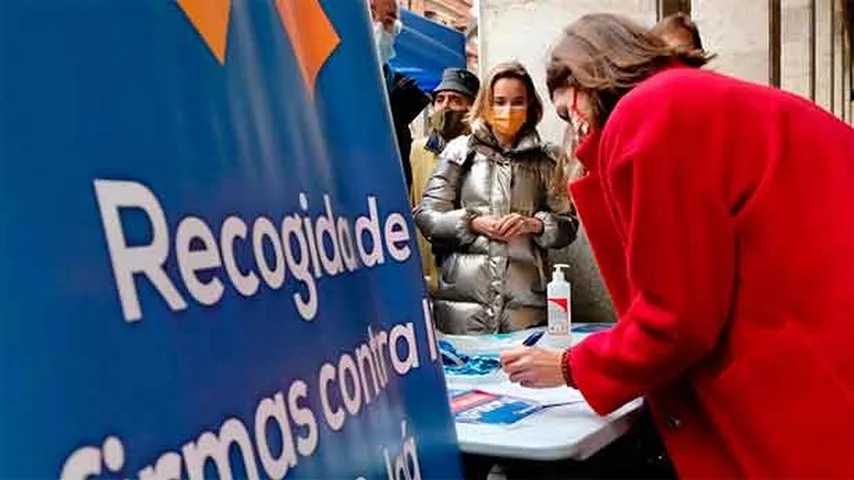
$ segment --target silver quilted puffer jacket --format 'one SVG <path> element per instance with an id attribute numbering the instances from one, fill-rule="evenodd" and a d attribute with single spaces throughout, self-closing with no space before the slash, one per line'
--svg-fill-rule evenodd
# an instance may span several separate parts
<path id="1" fill-rule="evenodd" d="M 513 331 L 545 323 L 545 291 L 548 266 L 547 248 L 563 248 L 574 239 L 578 224 L 566 197 L 551 194 L 550 182 L 557 163 L 557 149 L 542 143 L 536 131 L 524 136 L 511 151 L 500 148 L 488 128 L 479 128 L 471 135 L 457 138 L 448 145 L 441 155 L 437 167 L 428 183 L 420 204 L 415 210 L 415 220 L 420 230 L 433 245 L 441 271 L 434 303 L 434 315 L 439 329 L 444 332 L 458 334 L 480 334 Z M 478 215 L 502 216 L 515 212 L 540 219 L 545 227 L 540 235 L 521 237 L 506 243 L 475 234 L 469 228 L 471 220 Z"/>

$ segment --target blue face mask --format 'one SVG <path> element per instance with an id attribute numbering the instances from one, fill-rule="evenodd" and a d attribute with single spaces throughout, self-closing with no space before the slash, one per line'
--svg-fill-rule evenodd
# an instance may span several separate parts
<path id="1" fill-rule="evenodd" d="M 389 32 L 384 28 L 382 23 L 378 22 L 373 22 L 373 31 L 379 57 L 381 64 L 387 64 L 396 54 L 394 46 L 395 40 L 402 30 L 402 24 L 399 20 L 395 21 L 392 32 Z"/>

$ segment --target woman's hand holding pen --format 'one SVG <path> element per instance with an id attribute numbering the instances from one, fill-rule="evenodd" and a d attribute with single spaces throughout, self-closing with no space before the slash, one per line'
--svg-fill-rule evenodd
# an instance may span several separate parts
<path id="1" fill-rule="evenodd" d="M 561 368 L 562 351 L 549 350 L 538 347 L 531 347 L 521 346 L 500 354 L 500 359 L 503 370 L 508 374 L 511 382 L 518 383 L 524 387 L 537 388 L 557 387 L 566 385 Z"/>

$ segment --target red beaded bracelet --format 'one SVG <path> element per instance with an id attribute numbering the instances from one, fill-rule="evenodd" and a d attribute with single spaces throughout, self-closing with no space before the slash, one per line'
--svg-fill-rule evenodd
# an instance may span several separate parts
<path id="1" fill-rule="evenodd" d="M 573 380 L 570 362 L 571 348 L 567 348 L 561 355 L 561 370 L 563 378 L 567 386 L 575 387 L 574 378 Z"/>

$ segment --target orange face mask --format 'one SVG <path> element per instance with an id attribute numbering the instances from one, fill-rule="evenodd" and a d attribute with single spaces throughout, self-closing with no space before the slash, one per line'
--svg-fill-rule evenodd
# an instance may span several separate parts
<path id="1" fill-rule="evenodd" d="M 516 107 L 504 106 L 498 107 L 494 106 L 491 108 L 489 121 L 495 132 L 506 137 L 512 137 L 517 134 L 527 120 L 527 107 Z"/>

